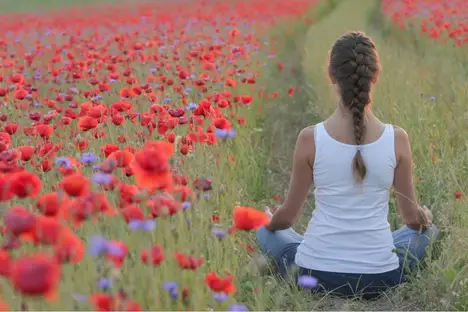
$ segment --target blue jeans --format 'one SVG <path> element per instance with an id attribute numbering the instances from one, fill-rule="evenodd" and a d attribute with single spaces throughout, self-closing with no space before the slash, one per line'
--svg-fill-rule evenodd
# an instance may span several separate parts
<path id="1" fill-rule="evenodd" d="M 416 268 L 418 264 L 424 257 L 426 253 L 426 247 L 438 237 L 438 231 L 435 225 L 434 225 L 421 234 L 405 226 L 393 232 L 394 245 L 399 258 L 400 266 L 398 269 L 392 271 L 379 274 L 355 274 L 335 272 L 330 272 L 311 270 L 299 267 L 296 276 L 309 275 L 318 279 L 319 285 L 315 289 L 316 292 L 324 291 L 348 297 L 351 296 L 360 295 L 366 298 L 372 298 L 378 296 L 381 292 L 398 285 L 405 281 L 404 275 Z M 304 238 L 291 228 L 284 230 L 272 232 L 263 227 L 256 232 L 258 245 L 261 251 L 266 255 L 272 258 L 279 273 L 284 277 L 295 265 L 295 256 L 299 245 Z"/>

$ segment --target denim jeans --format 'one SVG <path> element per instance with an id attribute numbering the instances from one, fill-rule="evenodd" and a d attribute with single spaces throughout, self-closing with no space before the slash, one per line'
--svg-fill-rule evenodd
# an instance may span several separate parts
<path id="1" fill-rule="evenodd" d="M 350 296 L 360 295 L 366 298 L 372 298 L 379 295 L 381 292 L 405 282 L 404 274 L 414 270 L 426 254 L 426 247 L 438 237 L 438 230 L 434 224 L 428 229 L 423 234 L 404 226 L 392 233 L 396 251 L 399 258 L 400 267 L 395 270 L 379 274 L 358 274 L 318 271 L 297 267 L 296 276 L 309 275 L 318 279 L 319 284 L 314 291 L 319 292 L 324 291 L 347 297 Z M 282 276 L 286 276 L 292 270 L 295 265 L 295 256 L 299 245 L 304 238 L 291 228 L 284 230 L 272 232 L 263 227 L 256 232 L 258 245 L 261 251 L 267 256 L 271 257 L 278 271 Z"/>

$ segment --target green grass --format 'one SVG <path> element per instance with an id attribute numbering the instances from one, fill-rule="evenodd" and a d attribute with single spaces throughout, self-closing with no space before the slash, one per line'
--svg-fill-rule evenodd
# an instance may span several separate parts
<path id="1" fill-rule="evenodd" d="M 326 74 L 327 49 L 342 32 L 354 29 L 366 31 L 376 42 L 380 53 L 383 70 L 374 93 L 374 112 L 384 121 L 403 127 L 409 134 L 412 144 L 417 191 L 420 203 L 432 208 L 435 216 L 435 222 L 441 231 L 439 246 L 440 253 L 428 262 L 428 268 L 402 290 L 389 295 L 385 300 L 370 304 L 352 303 L 358 309 L 383 309 L 402 310 L 408 309 L 439 310 L 466 310 L 468 306 L 468 255 L 466 251 L 467 244 L 464 238 L 468 233 L 468 223 L 465 200 L 455 200 L 455 191 L 467 192 L 468 186 L 466 178 L 468 167 L 468 147 L 466 143 L 467 129 L 466 124 L 467 118 L 466 109 L 468 101 L 466 67 L 468 59 L 464 50 L 422 39 L 415 44 L 409 44 L 408 34 L 403 34 L 395 30 L 385 21 L 376 27 L 374 15 L 379 13 L 376 0 L 348 0 L 342 2 L 328 18 L 310 28 L 307 43 L 307 56 L 304 60 L 304 68 L 316 98 L 315 111 L 324 118 L 334 110 L 337 99 Z M 395 227 L 401 224 L 393 208 L 393 223 Z M 401 44 L 401 38 L 406 38 L 405 44 Z M 429 100 L 434 95 L 435 100 Z"/>
<path id="2" fill-rule="evenodd" d="M 77 7 L 90 5 L 103 4 L 122 2 L 122 0 L 80 0 L 76 1 L 72 0 L 21 0 L 17 1 L 13 0 L 2 0 L 0 3 L 0 14 L 5 13 L 12 13 L 34 12 L 52 10 L 65 8 L 70 7 Z"/>
<path id="3" fill-rule="evenodd" d="M 268 179 L 268 133 L 262 128 L 272 118 L 259 112 L 260 106 L 266 112 L 283 98 L 288 88 L 283 84 L 298 83 L 296 76 L 285 71 L 284 76 L 276 71 L 276 63 L 272 62 L 270 67 L 252 67 L 250 71 L 267 70 L 258 79 L 258 85 L 264 85 L 267 93 L 279 91 L 284 95 L 276 101 L 256 96 L 254 103 L 248 108 L 240 109 L 236 116 L 247 118 L 246 126 L 239 129 L 236 139 L 210 147 L 201 146 L 187 157 L 176 156 L 172 165 L 192 180 L 196 177 L 207 177 L 212 180 L 213 190 L 209 199 L 202 198 L 189 210 L 169 218 L 158 218 L 156 231 L 150 233 L 130 232 L 127 225 L 119 218 L 103 218 L 96 224 L 87 222 L 75 232 L 86 242 L 91 235 L 101 234 L 111 239 L 121 240 L 129 246 L 130 253 L 120 271 L 113 270 L 109 265 L 88 257 L 77 265 L 64 265 L 59 300 L 50 304 L 39 299 L 23 298 L 14 293 L 6 280 L 2 280 L 2 296 L 12 310 L 19 310 L 22 303 L 26 303 L 29 310 L 76 310 L 91 309 L 90 303 L 75 303 L 70 294 L 77 293 L 87 295 L 99 291 L 96 283 L 101 273 L 97 273 L 96 266 L 103 266 L 106 273 L 115 277 L 114 292 L 123 286 L 130 298 L 141 304 L 145 310 L 205 310 L 210 306 L 217 310 L 226 310 L 229 304 L 238 302 L 247 304 L 251 310 L 258 310 L 286 308 L 284 299 L 290 300 L 288 287 L 283 282 L 270 278 L 261 278 L 252 262 L 252 255 L 246 247 L 247 243 L 255 245 L 252 235 L 241 233 L 218 240 L 210 234 L 212 226 L 211 215 L 216 212 L 220 218 L 220 227 L 227 229 L 232 223 L 232 210 L 235 205 L 261 207 L 273 198 Z M 299 56 L 307 26 L 302 19 L 292 23 L 284 23 L 271 30 L 275 37 L 279 57 L 301 72 L 300 57 L 291 61 L 286 56 L 292 53 Z M 211 271 L 223 275 L 227 271 L 233 274 L 238 292 L 225 303 L 216 303 L 204 282 L 205 274 Z M 100 153 L 99 149 L 104 144 L 117 141 L 117 135 L 125 134 L 129 141 L 126 145 L 141 147 L 143 142 L 134 139 L 134 135 L 142 128 L 128 123 L 122 130 L 111 126 L 107 129 L 107 137 L 95 140 L 87 133 L 80 134 L 89 140 L 88 152 Z M 154 244 L 162 244 L 167 259 L 160 267 L 152 268 L 142 264 L 138 255 L 142 249 L 150 248 Z M 187 307 L 180 301 L 173 301 L 162 287 L 163 281 L 176 281 L 182 286 L 190 286 L 192 303 Z M 205 264 L 197 271 L 181 271 L 173 257 L 175 251 L 205 257 Z M 60 176 L 52 172 L 40 174 L 43 184 L 43 193 L 47 192 L 60 181 Z M 63 141 L 64 147 L 58 156 L 70 155 L 79 159 L 81 153 L 77 152 L 72 141 Z M 21 111 L 8 109 L 9 118 L 23 126 L 30 124 Z M 266 51 L 252 56 L 254 64 L 263 64 L 267 59 Z M 23 135 L 14 135 L 11 144 L 16 147 L 25 144 Z M 316 13 L 306 14 L 317 19 L 330 9 L 325 5 Z M 236 88 L 236 94 L 254 94 L 248 86 Z M 13 254 L 19 255 L 37 250 L 31 246 L 25 246 Z M 34 201 L 22 200 L 11 203 L 33 208 Z M 142 65 L 135 73 L 143 78 L 150 68 Z M 116 205 L 118 195 L 116 191 L 108 193 L 110 202 Z M 133 178 L 125 178 L 119 172 L 118 177 L 131 184 Z M 119 96 L 105 98 L 110 103 L 118 101 Z M 88 176 L 92 174 L 90 168 L 84 168 L 83 173 Z M 26 167 L 35 173 L 35 167 L 30 164 Z M 34 146 L 40 143 L 34 139 L 29 144 Z M 230 160 L 231 153 L 235 158 L 235 162 Z M 191 223 L 191 227 L 186 224 L 187 218 Z M 187 132 L 186 128 L 182 127 L 181 132 Z M 283 34 L 289 30 L 289 37 Z"/>
<path id="4" fill-rule="evenodd" d="M 216 310 L 225 310 L 230 303 L 239 302 L 247 304 L 251 310 L 468 310 L 468 258 L 467 249 L 468 221 L 465 201 L 454 201 L 455 191 L 467 192 L 468 151 L 466 122 L 468 117 L 465 107 L 468 102 L 466 74 L 460 64 L 468 65 L 468 58 L 458 50 L 424 41 L 417 46 L 402 45 L 397 39 L 404 35 L 390 29 L 385 23 L 375 29 L 376 0 L 344 0 L 325 2 L 310 14 L 317 22 L 308 29 L 304 22 L 278 25 L 272 32 L 278 45 L 277 57 L 286 69 L 281 73 L 274 66 L 257 68 L 265 72 L 258 83 L 269 93 L 280 91 L 280 96 L 274 101 L 257 96 L 251 107 L 239 113 L 247 119 L 247 126 L 240 129 L 236 139 L 219 146 L 197 149 L 182 165 L 178 156 L 174 164 L 179 170 L 191 178 L 203 176 L 211 178 L 214 187 L 211 198 L 198 201 L 192 209 L 168 219 L 159 218 L 156 231 L 149 233 L 132 233 L 119 218 L 101 220 L 98 224 L 87 223 L 76 232 L 85 240 L 93 234 L 102 234 L 113 239 L 120 239 L 129 245 L 131 251 L 120 272 L 113 271 L 118 287 L 124 287 L 130 298 L 141 304 L 145 310 L 187 310 L 180 301 L 174 303 L 161 287 L 162 281 L 173 280 L 190 287 L 192 300 L 190 309 L 205 310 L 211 305 Z M 440 247 L 442 251 L 429 259 L 428 268 L 420 273 L 411 283 L 377 301 L 342 300 L 326 296 L 311 296 L 293 289 L 284 282 L 273 277 L 261 277 L 252 262 L 253 255 L 246 250 L 245 243 L 254 244 L 252 235 L 242 233 L 218 241 L 210 236 L 212 213 L 218 213 L 223 228 L 230 227 L 233 205 L 261 207 L 266 204 L 271 205 L 274 195 L 284 195 L 287 190 L 295 138 L 304 126 L 318 122 L 333 110 L 337 100 L 325 73 L 328 48 L 341 33 L 350 29 L 366 30 L 378 44 L 384 69 L 374 95 L 374 108 L 380 119 L 404 127 L 412 138 L 416 176 L 425 179 L 416 186 L 421 203 L 432 207 L 441 234 Z M 74 293 L 88 294 L 97 291 L 96 282 L 98 275 L 95 260 L 87 256 L 79 265 L 64 267 L 59 301 L 49 305 L 40 300 L 24 299 L 16 296 L 3 279 L 2 296 L 14 311 L 19 309 L 22 302 L 27 302 L 29 310 L 75 310 L 92 309 L 87 303 L 76 304 L 70 295 Z M 210 271 L 219 273 L 232 272 L 239 291 L 225 303 L 215 303 L 204 283 L 204 274 Z M 197 272 L 182 272 L 172 258 L 174 250 L 203 256 L 207 261 Z M 151 269 L 140 262 L 139 251 L 156 243 L 163 245 L 167 260 L 159 267 Z M 8 0 L 0 5 L 0 12 L 56 8 L 64 1 L 30 1 L 25 5 Z M 102 144 L 115 141 L 120 132 L 110 126 L 108 137 L 90 141 L 89 151 L 98 152 Z M 52 173 L 42 175 L 45 190 L 57 183 L 59 178 Z M 60 156 L 69 155 L 79 157 L 71 142 L 67 142 Z M 314 204 L 311 199 L 297 230 L 308 221 Z M 130 137 L 141 128 L 129 125 L 123 132 Z M 289 86 L 300 86 L 293 98 L 285 93 Z M 13 120 L 24 120 L 19 111 L 11 111 Z M 13 137 L 15 146 L 23 144 L 21 136 Z M 399 218 L 393 214 L 394 227 L 399 225 Z M 265 61 L 266 55 L 258 55 L 259 64 Z M 141 142 L 131 141 L 132 146 L 141 146 Z M 117 196 L 113 193 L 110 197 L 113 204 Z M 236 163 L 229 160 L 231 153 L 236 159 Z M 436 96 L 436 101 L 429 101 L 429 96 Z M 186 226 L 186 219 L 191 220 L 191 227 Z M 260 106 L 265 114 L 259 113 Z"/>

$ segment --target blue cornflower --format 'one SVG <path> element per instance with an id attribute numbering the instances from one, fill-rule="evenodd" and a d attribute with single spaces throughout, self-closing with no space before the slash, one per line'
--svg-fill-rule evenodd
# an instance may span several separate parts
<path id="1" fill-rule="evenodd" d="M 156 221 L 154 220 L 138 220 L 134 219 L 136 220 L 132 220 L 129 222 L 129 226 L 132 231 L 137 231 L 139 230 L 147 232 L 148 231 L 152 231 L 156 226 Z"/>
<path id="2" fill-rule="evenodd" d="M 163 283 L 163 289 L 164 289 L 169 292 L 170 296 L 174 299 L 176 299 L 178 296 L 178 285 L 177 283 L 172 281 L 168 281 Z"/>
<path id="3" fill-rule="evenodd" d="M 72 297 L 77 301 L 82 302 L 86 302 L 88 299 L 88 297 L 84 295 L 76 293 L 72 294 Z"/>
<path id="4" fill-rule="evenodd" d="M 226 293 L 222 292 L 220 293 L 213 293 L 213 295 L 212 295 L 214 299 L 218 302 L 223 302 L 227 300 L 229 296 Z"/>
<path id="5" fill-rule="evenodd" d="M 105 278 L 103 277 L 102 279 L 101 277 L 97 283 L 97 286 L 103 290 L 107 290 L 111 288 L 113 284 L 113 280 L 110 278 Z"/>
<path id="6" fill-rule="evenodd" d="M 224 237 L 229 233 L 225 230 L 219 229 L 221 228 L 214 227 L 211 231 L 212 235 L 213 235 L 219 239 L 221 240 Z"/>
<path id="7" fill-rule="evenodd" d="M 107 251 L 108 242 L 107 239 L 102 236 L 93 236 L 90 241 L 89 247 L 88 250 L 89 254 L 93 257 L 98 257 L 105 254 Z"/>
<path id="8" fill-rule="evenodd" d="M 183 210 L 185 210 L 189 209 L 192 205 L 190 202 L 183 202 L 182 204 Z"/>
<path id="9" fill-rule="evenodd" d="M 199 106 L 195 103 L 191 103 L 186 107 L 187 108 L 185 109 L 190 111 L 195 109 Z"/>
<path id="10" fill-rule="evenodd" d="M 225 139 L 227 137 L 228 133 L 228 131 L 224 129 L 220 129 L 216 128 L 215 131 L 215 136 L 221 139 Z"/>
<path id="11" fill-rule="evenodd" d="M 97 162 L 99 160 L 97 156 L 93 153 L 84 153 L 81 158 L 80 162 L 86 165 L 91 165 L 93 163 Z"/>
<path id="12" fill-rule="evenodd" d="M 120 256 L 124 253 L 123 252 L 121 248 L 110 243 L 107 239 L 102 236 L 93 236 L 90 242 L 88 251 L 90 255 L 94 257 L 98 257 L 107 254 L 107 253 L 113 256 Z"/>
<path id="13" fill-rule="evenodd" d="M 312 276 L 304 275 L 300 276 L 299 276 L 297 280 L 299 286 L 303 287 L 304 288 L 311 289 L 317 287 L 318 283 L 318 279 Z"/>
<path id="14" fill-rule="evenodd" d="M 55 159 L 55 165 L 59 166 L 60 167 L 65 167 L 66 169 L 70 169 L 72 168 L 72 164 L 70 160 L 71 159 L 69 159 L 65 157 L 60 157 Z"/>
<path id="15" fill-rule="evenodd" d="M 92 180 L 95 184 L 102 185 L 107 185 L 111 183 L 112 181 L 113 176 L 111 174 L 107 174 L 102 172 L 98 172 L 93 175 Z"/>
<path id="16" fill-rule="evenodd" d="M 231 304 L 228 309 L 227 311 L 236 311 L 241 312 L 248 311 L 248 309 L 246 305 L 240 304 Z"/>

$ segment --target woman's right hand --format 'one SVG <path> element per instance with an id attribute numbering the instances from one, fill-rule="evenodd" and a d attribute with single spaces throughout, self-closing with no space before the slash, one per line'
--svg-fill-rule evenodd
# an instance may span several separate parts
<path id="1" fill-rule="evenodd" d="M 433 215 L 431 211 L 425 206 L 423 206 L 423 209 L 429 224 L 430 225 L 432 225 L 433 221 Z"/>

